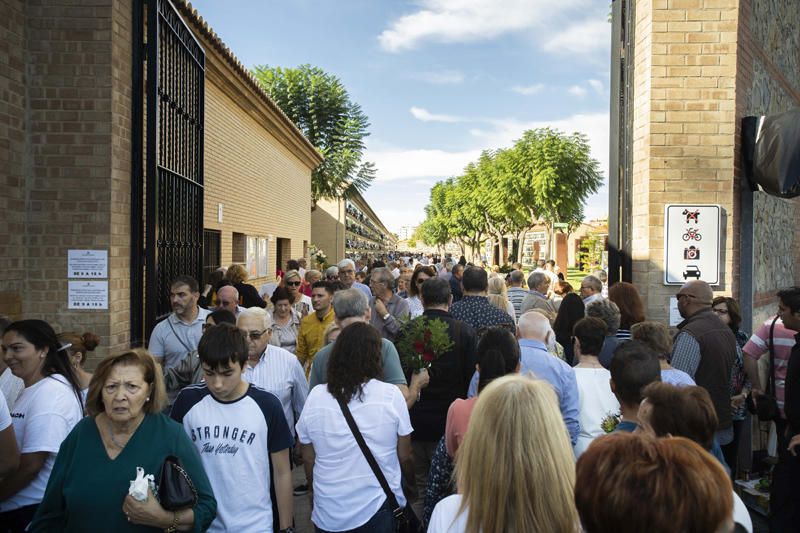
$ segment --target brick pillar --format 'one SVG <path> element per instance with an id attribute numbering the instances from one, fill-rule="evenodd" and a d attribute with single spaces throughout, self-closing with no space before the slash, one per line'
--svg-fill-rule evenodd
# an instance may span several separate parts
<path id="1" fill-rule="evenodd" d="M 714 290 L 729 294 L 737 290 L 733 269 L 738 252 L 737 239 L 732 230 L 739 209 L 734 199 L 733 177 L 734 160 L 736 53 L 738 0 L 669 0 L 643 0 L 636 3 L 636 19 L 634 60 L 633 133 L 633 280 L 644 295 L 649 319 L 667 319 L 669 297 L 676 292 L 676 286 L 664 286 L 664 205 L 672 203 L 718 203 L 723 208 L 721 283 Z"/>

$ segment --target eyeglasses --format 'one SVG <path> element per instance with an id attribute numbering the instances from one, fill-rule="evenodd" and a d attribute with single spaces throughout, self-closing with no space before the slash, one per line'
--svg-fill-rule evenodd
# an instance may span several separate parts
<path id="1" fill-rule="evenodd" d="M 675 297 L 679 300 L 683 297 L 695 298 L 695 296 L 690 294 L 684 293 L 678 293 Z"/>
<path id="2" fill-rule="evenodd" d="M 428 278 L 416 278 L 418 279 L 414 282 L 418 285 L 422 285 Z"/>
<path id="3" fill-rule="evenodd" d="M 259 340 L 267 331 L 271 331 L 270 330 L 269 328 L 259 332 L 253 331 L 246 333 L 249 338 L 249 339 L 254 341 Z"/>
<path id="4" fill-rule="evenodd" d="M 302 282 L 298 281 L 289 281 L 291 282 L 286 282 L 286 285 L 291 286 L 300 286 Z"/>

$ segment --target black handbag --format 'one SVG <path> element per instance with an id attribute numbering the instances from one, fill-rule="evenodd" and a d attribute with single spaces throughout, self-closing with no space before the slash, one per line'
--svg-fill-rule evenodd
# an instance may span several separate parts
<path id="1" fill-rule="evenodd" d="M 774 331 L 775 325 L 779 317 L 775 317 L 770 327 L 769 340 L 768 344 L 770 359 L 768 380 L 766 391 L 755 401 L 751 395 L 747 397 L 746 404 L 748 411 L 752 414 L 757 416 L 762 421 L 777 421 L 780 417 L 780 411 L 777 403 L 775 385 L 775 378 L 774 374 L 775 370 Z"/>
<path id="2" fill-rule="evenodd" d="M 339 400 L 338 402 L 346 421 L 362 452 L 369 465 L 380 484 L 385 494 L 395 519 L 396 529 L 397 533 L 422 533 L 423 531 L 421 523 L 409 504 L 404 508 L 400 506 L 383 473 L 365 441 L 355 422 L 347 404 Z"/>
<path id="3" fill-rule="evenodd" d="M 176 511 L 192 507 L 197 503 L 197 492 L 188 474 L 182 466 L 179 458 L 172 456 L 166 456 L 159 476 L 158 491 L 157 495 L 161 505 L 165 510 L 172 511 Z"/>

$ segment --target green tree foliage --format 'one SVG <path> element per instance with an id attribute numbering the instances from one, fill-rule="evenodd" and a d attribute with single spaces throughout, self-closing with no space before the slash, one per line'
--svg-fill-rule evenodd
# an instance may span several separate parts
<path id="1" fill-rule="evenodd" d="M 522 181 L 522 187 L 532 194 L 531 200 L 536 204 L 540 218 L 548 229 L 548 236 L 552 235 L 553 224 L 560 222 L 567 223 L 572 229 L 583 220 L 583 207 L 588 196 L 598 190 L 602 183 L 602 176 L 599 170 L 599 163 L 591 157 L 588 139 L 584 134 L 578 133 L 567 135 L 559 131 L 547 128 L 526 131 L 521 139 L 516 142 L 513 149 L 515 153 L 512 163 L 515 176 Z"/>
<path id="2" fill-rule="evenodd" d="M 467 165 L 462 175 L 437 183 L 432 190 L 420 238 L 430 245 L 442 246 L 449 241 L 456 241 L 464 251 L 465 244 L 477 249 L 485 237 L 490 236 L 502 242 L 506 236 L 514 237 L 514 250 L 511 254 L 515 260 L 528 231 L 536 224 L 546 225 L 550 240 L 554 223 L 567 223 L 570 232 L 583 221 L 583 206 L 588 196 L 596 191 L 602 183 L 598 162 L 590 157 L 590 147 L 585 136 L 578 133 L 568 135 L 546 128 L 528 131 L 509 149 L 484 151 L 476 161 Z"/>
<path id="3" fill-rule="evenodd" d="M 373 163 L 362 161 L 369 124 L 368 119 L 358 104 L 353 102 L 339 79 L 317 67 L 302 65 L 296 68 L 271 67 L 267 65 L 260 65 L 253 68 L 253 73 L 272 99 L 297 126 L 325 159 L 312 174 L 312 201 L 348 197 L 357 192 L 365 192 L 376 175 Z"/>

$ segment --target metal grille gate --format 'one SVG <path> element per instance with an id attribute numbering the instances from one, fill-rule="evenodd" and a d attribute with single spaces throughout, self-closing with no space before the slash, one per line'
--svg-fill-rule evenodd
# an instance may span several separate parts
<path id="1" fill-rule="evenodd" d="M 139 130 L 139 139 L 134 138 L 133 224 L 138 226 L 133 235 L 132 264 L 140 268 L 137 285 L 137 275 L 132 276 L 132 343 L 140 341 L 148 335 L 155 323 L 171 311 L 168 295 L 170 281 L 180 275 L 189 275 L 202 282 L 203 260 L 203 164 L 205 56 L 202 48 L 169 0 L 146 0 L 146 31 L 142 19 L 135 23 L 134 34 L 141 40 L 146 33 L 146 42 L 134 47 L 134 89 L 144 93 L 134 97 L 134 108 L 139 104 L 147 112 L 137 118 L 146 124 L 146 132 Z M 141 144 L 137 156 L 136 141 L 140 141 L 144 132 L 144 164 L 142 169 Z M 134 1 L 134 18 L 143 16 L 142 5 Z M 136 164 L 143 170 L 144 179 L 137 179 Z M 142 79 L 141 67 L 146 63 L 146 77 Z M 135 298 L 143 298 L 138 308 Z"/>

